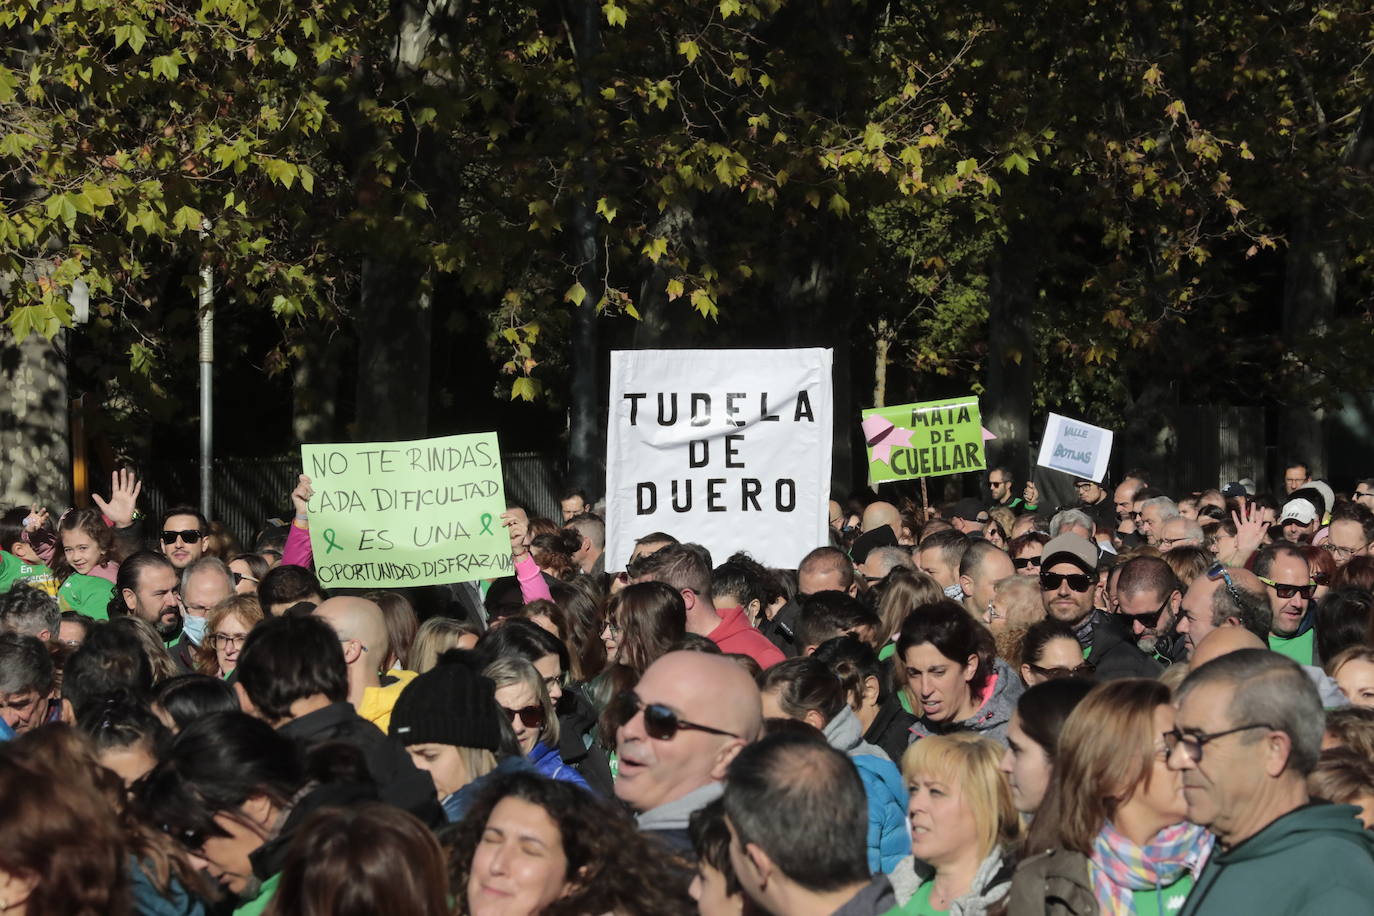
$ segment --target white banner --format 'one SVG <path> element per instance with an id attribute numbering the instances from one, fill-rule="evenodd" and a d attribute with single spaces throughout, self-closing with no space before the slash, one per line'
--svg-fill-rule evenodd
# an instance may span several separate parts
<path id="1" fill-rule="evenodd" d="M 827 544 L 832 432 L 832 350 L 815 348 L 763 350 L 645 350 L 612 352 L 608 425 L 606 570 L 623 571 L 636 539 L 657 530 L 707 547 L 716 566 L 737 550 L 746 550 L 763 565 L 793 569 L 809 550 Z"/>
<path id="2" fill-rule="evenodd" d="M 1037 464 L 1069 474 L 1080 479 L 1088 479 L 1101 483 L 1107 469 L 1114 433 L 1110 430 L 1052 413 L 1048 417 Z"/>

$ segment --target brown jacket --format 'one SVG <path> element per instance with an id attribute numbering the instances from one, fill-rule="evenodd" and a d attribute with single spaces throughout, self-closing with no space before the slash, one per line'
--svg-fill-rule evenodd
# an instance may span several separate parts
<path id="1" fill-rule="evenodd" d="M 1015 870 L 1007 900 L 1009 916 L 1099 916 L 1099 907 L 1090 881 L 1087 857 L 1079 853 L 1063 849 L 1053 849 L 1024 860 Z"/>

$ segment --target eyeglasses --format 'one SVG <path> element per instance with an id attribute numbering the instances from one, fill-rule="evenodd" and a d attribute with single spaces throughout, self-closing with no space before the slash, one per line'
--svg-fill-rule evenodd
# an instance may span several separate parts
<path id="1" fill-rule="evenodd" d="M 217 633 L 210 636 L 210 640 L 214 648 L 226 650 L 234 647 L 241 647 L 246 638 L 246 634 L 221 634 Z"/>
<path id="2" fill-rule="evenodd" d="M 240 573 L 231 571 L 231 575 L 236 586 L 243 581 L 247 581 L 255 583 L 259 583 L 259 580 L 250 576 Z"/>
<path id="3" fill-rule="evenodd" d="M 1214 581 L 1219 578 L 1223 580 L 1226 588 L 1233 600 L 1239 605 L 1245 606 L 1249 603 L 1243 599 L 1224 565 L 1218 562 L 1212 565 L 1206 572 L 1208 579 Z"/>
<path id="4" fill-rule="evenodd" d="M 1014 567 L 1019 570 L 1029 567 L 1034 567 L 1038 568 L 1041 564 L 1042 556 L 1038 556 L 1014 558 L 1013 561 Z"/>
<path id="5" fill-rule="evenodd" d="M 1240 726 L 1216 733 L 1185 733 L 1177 727 L 1163 734 L 1166 750 L 1171 755 L 1177 747 L 1182 746 L 1186 756 L 1195 764 L 1202 763 L 1203 749 L 1206 744 L 1216 739 L 1242 731 L 1260 728 L 1274 730 L 1274 726 L 1263 723 L 1255 723 Z"/>
<path id="6" fill-rule="evenodd" d="M 1320 587 L 1328 585 L 1330 581 L 1330 577 L 1325 572 L 1314 572 L 1311 577 L 1311 579 L 1314 585 Z"/>
<path id="7" fill-rule="evenodd" d="M 1337 558 L 1348 560 L 1356 553 L 1356 549 L 1337 545 L 1328 541 L 1319 546 Z"/>
<path id="8" fill-rule="evenodd" d="M 1309 599 L 1313 596 L 1316 586 L 1311 581 L 1304 585 L 1283 584 L 1264 577 L 1258 577 L 1262 583 L 1274 589 L 1276 594 L 1280 598 L 1289 599 L 1296 595 L 1304 599 Z"/>
<path id="9" fill-rule="evenodd" d="M 179 531 L 171 530 L 165 530 L 161 531 L 160 536 L 161 542 L 166 545 L 172 545 L 180 538 L 185 544 L 194 544 L 199 542 L 203 535 L 199 530 L 192 529 Z"/>
<path id="10" fill-rule="evenodd" d="M 615 623 L 608 620 L 603 627 L 604 631 L 608 632 L 613 636 L 618 636 L 623 630 Z"/>
<path id="11" fill-rule="evenodd" d="M 502 706 L 503 710 L 512 724 L 518 716 L 523 725 L 527 728 L 542 728 L 546 721 L 544 708 L 540 705 L 532 705 L 517 709 L 512 709 Z"/>
<path id="12" fill-rule="evenodd" d="M 1187 536 L 1176 538 L 1159 538 L 1159 546 L 1166 552 L 1176 545 L 1191 540 Z"/>
<path id="13" fill-rule="evenodd" d="M 1125 516 L 1133 520 L 1138 520 L 1142 517 L 1142 513 L 1138 511 L 1131 511 Z"/>
<path id="14" fill-rule="evenodd" d="M 986 616 L 988 621 L 1000 619 L 1005 619 L 1006 615 L 1001 613 L 996 609 L 994 601 L 989 601 L 986 607 Z"/>
<path id="15" fill-rule="evenodd" d="M 1047 679 L 1061 679 L 1073 677 L 1085 677 L 1093 675 L 1096 670 L 1095 665 L 1085 661 L 1074 668 L 1058 667 L 1045 668 L 1029 662 L 1027 667 L 1040 676 Z"/>
<path id="16" fill-rule="evenodd" d="M 1067 582 L 1072 591 L 1082 593 L 1088 591 L 1096 582 L 1096 577 L 1081 573 L 1069 574 L 1060 574 L 1048 572 L 1042 572 L 1039 577 L 1042 591 L 1057 591 L 1063 582 Z"/>
<path id="17" fill-rule="evenodd" d="M 547 677 L 543 679 L 546 689 L 551 693 L 564 687 L 566 682 L 566 672 L 560 672 L 559 674 Z"/>
<path id="18" fill-rule="evenodd" d="M 662 704 L 645 704 L 633 691 L 621 693 L 617 698 L 617 717 L 622 722 L 628 722 L 642 707 L 645 731 L 651 739 L 665 741 L 671 741 L 680 730 L 693 730 L 733 738 L 740 738 L 737 734 L 681 719 L 673 710 Z"/>

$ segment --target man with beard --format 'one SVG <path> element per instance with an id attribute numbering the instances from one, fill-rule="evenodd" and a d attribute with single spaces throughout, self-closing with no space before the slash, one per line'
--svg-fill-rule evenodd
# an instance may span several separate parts
<path id="1" fill-rule="evenodd" d="M 177 590 L 178 576 L 172 561 L 162 554 L 144 550 L 130 556 L 120 565 L 109 610 L 110 618 L 120 615 L 130 615 L 138 617 L 153 625 L 169 649 L 181 642 L 183 623 Z"/>
<path id="2" fill-rule="evenodd" d="M 1095 667 L 1098 678 L 1104 680 L 1125 677 L 1155 677 L 1161 672 L 1161 666 L 1135 646 L 1122 616 L 1094 610 L 1094 587 L 1098 581 L 1098 550 L 1079 534 L 1067 533 L 1054 538 L 1045 545 L 1039 577 L 1042 599 L 1048 616 L 1066 624 L 1073 629 L 1084 651 L 1084 659 Z"/>
<path id="3" fill-rule="evenodd" d="M 1187 658 L 1187 650 L 1183 639 L 1174 632 L 1183 598 L 1182 586 L 1166 562 L 1156 557 L 1140 556 L 1122 565 L 1116 580 L 1116 596 L 1121 615 L 1129 618 L 1137 647 L 1164 665 Z"/>
<path id="4" fill-rule="evenodd" d="M 161 551 L 178 571 L 186 568 L 201 558 L 206 546 L 205 539 L 209 531 L 208 521 L 199 510 L 188 506 L 180 506 L 169 509 L 164 513 L 160 530 Z"/>

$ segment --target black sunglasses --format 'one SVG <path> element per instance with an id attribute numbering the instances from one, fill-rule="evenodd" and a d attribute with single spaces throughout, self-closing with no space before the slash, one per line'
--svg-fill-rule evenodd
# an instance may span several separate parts
<path id="1" fill-rule="evenodd" d="M 1299 585 L 1280 583 L 1266 577 L 1259 577 L 1261 582 L 1274 589 L 1277 596 L 1283 599 L 1288 599 L 1297 595 L 1304 599 L 1311 599 L 1314 594 L 1316 585 L 1311 582 L 1304 585 Z"/>
<path id="2" fill-rule="evenodd" d="M 1077 677 L 1090 677 L 1094 675 L 1096 670 L 1095 665 L 1085 661 L 1074 668 L 1058 667 L 1042 667 L 1033 663 L 1028 663 L 1029 668 L 1040 676 L 1050 680 Z"/>
<path id="3" fill-rule="evenodd" d="M 1088 591 L 1096 582 L 1097 577 L 1081 573 L 1069 574 L 1060 574 L 1049 572 L 1042 572 L 1039 576 L 1042 590 L 1047 591 L 1057 591 L 1062 583 L 1067 582 L 1071 590 L 1080 593 Z"/>
<path id="4" fill-rule="evenodd" d="M 1143 614 L 1134 615 L 1128 614 L 1123 615 L 1131 620 L 1140 622 L 1143 627 L 1152 630 L 1157 628 L 1160 619 L 1164 612 L 1168 609 L 1172 596 L 1171 594 L 1157 610 Z"/>
<path id="5" fill-rule="evenodd" d="M 542 705 L 532 705 L 517 709 L 502 707 L 512 725 L 518 716 L 525 728 L 541 728 L 545 723 L 545 713 Z"/>
<path id="6" fill-rule="evenodd" d="M 1013 561 L 1014 567 L 1019 570 L 1029 567 L 1039 567 L 1041 564 L 1041 556 L 1037 555 L 1038 556 L 1014 558 Z"/>
<path id="7" fill-rule="evenodd" d="M 645 730 L 649 737 L 656 740 L 668 741 L 673 739 L 679 730 L 694 730 L 732 738 L 740 738 L 737 734 L 681 719 L 673 710 L 662 704 L 644 704 L 633 691 L 620 694 L 617 699 L 619 718 L 622 723 L 627 722 L 642 708 Z"/>
<path id="8" fill-rule="evenodd" d="M 161 542 L 166 545 L 173 545 L 179 537 L 186 544 L 197 544 L 203 535 L 199 530 L 192 529 L 179 531 L 169 530 L 163 530 L 160 535 Z"/>

